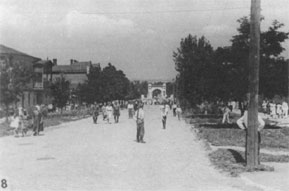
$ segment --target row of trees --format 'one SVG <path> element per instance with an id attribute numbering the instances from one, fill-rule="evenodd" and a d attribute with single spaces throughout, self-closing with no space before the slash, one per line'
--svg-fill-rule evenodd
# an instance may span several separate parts
<path id="1" fill-rule="evenodd" d="M 92 103 L 97 102 L 105 102 L 115 100 L 128 100 L 133 99 L 140 98 L 142 94 L 145 95 L 147 94 L 147 82 L 141 82 L 137 81 L 133 82 L 128 79 L 122 70 L 118 70 L 110 62 L 107 66 L 102 69 L 101 67 L 91 67 L 90 71 L 88 75 L 88 80 L 84 83 L 79 85 L 73 93 L 78 98 L 80 102 Z"/>
<path id="2" fill-rule="evenodd" d="M 80 100 L 82 102 L 90 103 L 108 101 L 120 99 L 124 99 L 129 92 L 130 82 L 125 75 L 122 70 L 117 70 L 116 67 L 109 63 L 108 65 L 102 69 L 99 67 L 91 67 L 90 71 L 88 75 L 88 79 L 84 84 L 79 84 L 77 88 L 74 93 Z"/>
<path id="3" fill-rule="evenodd" d="M 203 35 L 200 39 L 195 36 L 189 35 L 180 41 L 180 46 L 173 54 L 176 69 L 178 73 L 176 79 L 177 95 L 181 102 L 186 102 L 193 106 L 205 100 L 210 101 L 222 100 L 226 101 L 230 99 L 241 101 L 245 98 L 248 91 L 248 71 L 250 23 L 248 17 L 243 17 L 237 21 L 240 25 L 237 30 L 238 34 L 232 37 L 230 46 L 218 47 L 215 51 L 209 42 Z M 260 86 L 260 92 L 264 97 L 271 98 L 275 95 L 285 96 L 287 94 L 288 64 L 281 54 L 284 50 L 282 44 L 288 37 L 289 33 L 279 31 L 284 25 L 275 20 L 270 27 L 265 31 L 261 31 Z"/>

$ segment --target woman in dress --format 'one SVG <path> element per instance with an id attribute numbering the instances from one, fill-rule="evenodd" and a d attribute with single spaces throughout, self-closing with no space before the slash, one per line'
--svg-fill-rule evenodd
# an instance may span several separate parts
<path id="1" fill-rule="evenodd" d="M 113 108 L 111 103 L 109 103 L 106 108 L 107 116 L 107 121 L 110 125 L 112 119 L 113 113 Z"/>

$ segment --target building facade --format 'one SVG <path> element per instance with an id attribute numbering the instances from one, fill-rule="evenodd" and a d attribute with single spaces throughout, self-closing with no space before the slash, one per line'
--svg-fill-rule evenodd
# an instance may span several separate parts
<path id="1" fill-rule="evenodd" d="M 5 65 L 6 64 L 12 63 L 16 63 L 21 65 L 33 73 L 36 72 L 40 72 L 41 69 L 38 69 L 34 68 L 36 63 L 40 61 L 41 61 L 41 59 L 24 53 L 6 46 L 0 44 L 0 63 L 1 67 Z M 35 84 L 34 80 L 34 76 L 33 74 L 33 79 L 27 84 L 25 89 L 23 93 L 19 98 L 19 102 L 14 104 L 20 105 L 23 107 L 27 107 L 38 104 L 40 103 L 39 96 L 40 98 L 40 93 L 42 93 L 43 88 L 39 87 L 39 84 Z"/>
<path id="2" fill-rule="evenodd" d="M 92 64 L 92 62 L 90 61 L 83 62 L 79 62 L 76 60 L 71 59 L 70 64 L 71 65 L 54 65 L 52 69 L 52 81 L 58 78 L 62 75 L 66 80 L 70 81 L 70 89 L 76 89 L 78 85 L 83 83 L 88 79 L 87 75 L 89 74 L 91 66 L 92 67 L 100 67 L 100 65 L 98 64 Z"/>

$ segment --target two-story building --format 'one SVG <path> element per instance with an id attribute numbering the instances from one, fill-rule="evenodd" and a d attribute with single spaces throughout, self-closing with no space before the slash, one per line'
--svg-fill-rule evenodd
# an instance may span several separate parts
<path id="1" fill-rule="evenodd" d="M 39 72 L 39 69 L 35 68 L 36 64 L 41 61 L 41 59 L 27 54 L 11 48 L 0 44 L 0 65 L 3 66 L 9 63 L 9 62 L 14 63 L 18 63 L 22 65 L 30 71 L 33 72 Z M 19 98 L 19 102 L 18 104 L 24 106 L 22 107 L 26 107 L 37 104 L 40 104 L 41 102 L 40 98 L 43 90 L 43 87 L 37 87 L 40 85 L 36 83 L 35 84 L 34 79 L 31 79 L 22 95 Z"/>
<path id="2" fill-rule="evenodd" d="M 86 74 L 89 74 L 91 67 L 100 67 L 100 64 L 94 64 L 90 61 L 84 62 L 79 62 L 73 59 L 72 58 L 69 65 L 58 65 L 56 59 L 50 60 L 43 60 L 39 58 L 32 56 L 0 44 L 0 66 L 7 63 L 8 61 L 17 62 L 22 64 L 26 67 L 33 73 L 33 77 L 27 86 L 21 97 L 19 97 L 19 101 L 18 105 L 25 107 L 27 107 L 38 104 L 48 104 L 52 103 L 53 99 L 51 95 L 50 88 L 51 82 L 52 84 L 54 80 L 62 75 L 70 82 L 70 89 L 72 90 L 76 89 L 78 85 L 84 83 L 88 79 Z"/>
<path id="3" fill-rule="evenodd" d="M 70 64 L 68 65 L 54 65 L 52 69 L 52 80 L 53 80 L 61 76 L 61 75 L 65 77 L 66 80 L 70 81 L 70 89 L 76 89 L 78 85 L 84 83 L 88 78 L 87 79 L 87 74 L 89 74 L 91 66 L 92 67 L 100 67 L 100 65 L 98 64 L 93 64 L 91 61 L 79 62 L 77 60 L 71 59 Z"/>

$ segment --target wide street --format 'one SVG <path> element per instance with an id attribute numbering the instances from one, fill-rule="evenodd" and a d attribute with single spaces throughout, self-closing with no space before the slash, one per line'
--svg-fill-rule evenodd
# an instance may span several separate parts
<path id="1" fill-rule="evenodd" d="M 99 124 L 93 124 L 91 118 L 63 124 L 59 126 L 45 129 L 43 136 L 34 137 L 28 136 L 23 138 L 5 137 L 0 139 L 1 156 L 0 165 L 0 179 L 6 179 L 8 187 L 4 190 L 131 190 L 221 190 L 257 190 L 253 185 L 247 185 L 246 181 L 240 178 L 232 178 L 215 170 L 209 161 L 203 142 L 198 140 L 195 134 L 183 120 L 179 121 L 169 113 L 166 130 L 162 129 L 159 106 L 145 106 L 145 144 L 135 142 L 136 127 L 134 119 L 128 119 L 127 110 L 123 110 L 120 117 L 120 124 L 108 124 L 99 117 Z"/>

